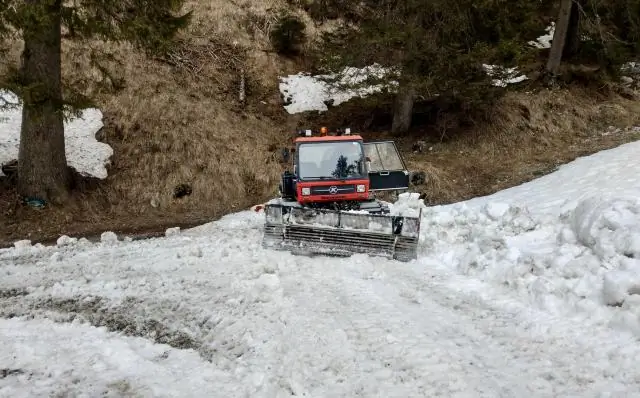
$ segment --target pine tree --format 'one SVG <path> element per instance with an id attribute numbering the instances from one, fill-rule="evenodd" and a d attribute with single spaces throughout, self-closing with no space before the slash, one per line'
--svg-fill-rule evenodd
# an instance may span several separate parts
<path id="1" fill-rule="evenodd" d="M 545 25 L 541 18 L 543 10 L 554 3 L 550 0 L 537 1 L 513 0 L 429 0 L 365 0 L 354 5 L 349 11 L 349 22 L 336 31 L 326 35 L 320 52 L 324 56 L 323 63 L 331 69 L 338 69 L 345 66 L 362 66 L 376 63 L 399 68 L 399 85 L 396 96 L 392 130 L 399 132 L 406 131 L 410 125 L 414 99 L 419 96 L 432 99 L 435 94 L 471 103 L 495 97 L 500 91 L 491 86 L 491 79 L 482 69 L 482 63 L 515 63 L 533 49 L 527 43 L 544 32 Z"/>
<path id="2" fill-rule="evenodd" d="M 545 70 L 548 83 L 553 84 L 566 68 L 561 68 L 562 64 L 582 64 L 590 67 L 573 69 L 593 75 L 596 71 L 604 72 L 597 77 L 615 76 L 620 73 L 620 67 L 625 63 L 637 58 L 640 54 L 640 0 L 557 0 L 556 27 L 550 51 Z"/>
<path id="3" fill-rule="evenodd" d="M 61 71 L 62 32 L 66 32 L 65 39 L 74 40 L 95 39 L 118 42 L 126 41 L 134 44 L 136 48 L 149 53 L 165 51 L 178 30 L 186 26 L 190 19 L 191 13 L 179 14 L 185 0 L 75 0 L 70 2 L 59 0 L 0 0 L 0 41 L 20 34 L 24 42 L 19 70 L 3 85 L 19 95 L 23 103 L 23 108 L 18 165 L 18 193 L 24 197 L 32 197 L 55 203 L 62 203 L 68 198 L 71 180 L 71 175 L 65 155 L 64 130 L 64 109 L 78 105 L 73 98 L 64 98 Z"/>

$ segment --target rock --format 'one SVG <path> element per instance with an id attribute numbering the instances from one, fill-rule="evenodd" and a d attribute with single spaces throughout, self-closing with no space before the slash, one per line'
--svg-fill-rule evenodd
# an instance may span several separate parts
<path id="1" fill-rule="evenodd" d="M 410 178 L 411 183 L 414 185 L 421 185 L 425 183 L 427 178 L 426 173 L 422 171 L 418 171 L 416 172 L 412 172 Z"/>
<path id="2" fill-rule="evenodd" d="M 183 197 L 188 196 L 192 193 L 192 187 L 188 184 L 183 184 L 185 183 L 177 185 L 174 189 L 174 198 L 178 199 Z"/>
<path id="3" fill-rule="evenodd" d="M 627 85 L 629 85 L 633 83 L 634 79 L 628 76 L 621 76 L 620 80 L 622 84 Z"/>
<path id="4" fill-rule="evenodd" d="M 426 142 L 424 141 L 417 141 L 417 142 L 413 144 L 412 149 L 415 152 L 423 152 L 424 149 L 426 145 Z"/>

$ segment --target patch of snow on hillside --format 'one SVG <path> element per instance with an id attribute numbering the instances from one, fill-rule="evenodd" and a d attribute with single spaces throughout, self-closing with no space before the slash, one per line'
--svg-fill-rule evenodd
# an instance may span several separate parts
<path id="1" fill-rule="evenodd" d="M 632 61 L 626 63 L 622 65 L 621 70 L 624 73 L 626 73 L 630 75 L 639 75 L 640 73 L 640 62 L 636 62 Z"/>
<path id="2" fill-rule="evenodd" d="M 82 175 L 105 179 L 107 175 L 106 166 L 110 164 L 110 159 L 113 154 L 113 149 L 107 144 L 97 141 L 95 134 L 103 127 L 103 116 L 100 110 L 94 108 L 84 109 L 79 118 L 75 118 L 65 123 L 65 146 L 68 165 L 75 169 Z M 0 166 L 18 159 L 20 132 L 22 121 L 22 107 L 19 103 L 17 96 L 12 92 L 0 92 L 0 98 L 13 106 L 6 109 L 0 109 Z M 0 176 L 4 175 L 0 169 Z M 0 100 L 0 106 L 4 102 Z"/>
<path id="3" fill-rule="evenodd" d="M 361 69 L 353 67 L 346 68 L 338 74 L 319 75 L 315 76 L 304 72 L 280 78 L 279 88 L 284 101 L 284 107 L 288 113 L 293 114 L 309 111 L 323 112 L 328 110 L 330 106 L 336 106 L 357 97 L 362 98 L 387 89 L 392 93 L 397 87 L 397 82 L 393 80 L 386 84 L 377 84 L 367 85 L 363 84 L 369 77 L 382 78 L 394 72 L 389 68 L 384 68 L 376 64 Z M 493 81 L 493 85 L 502 87 L 521 82 L 528 78 L 524 75 L 519 75 L 516 68 L 506 68 L 494 65 L 483 65 L 489 76 L 498 75 Z M 328 83 L 326 79 L 334 79 L 336 83 Z M 347 88 L 350 84 L 353 88 Z"/>
<path id="4" fill-rule="evenodd" d="M 551 24 L 544 30 L 548 33 L 538 37 L 535 41 L 530 41 L 528 44 L 537 48 L 542 49 L 546 49 L 551 47 L 551 43 L 555 30 L 555 23 L 551 21 Z"/>
<path id="5" fill-rule="evenodd" d="M 285 103 L 285 108 L 289 114 L 293 114 L 308 111 L 328 111 L 327 103 L 335 106 L 357 97 L 365 97 L 374 93 L 379 92 L 386 88 L 392 88 L 397 84 L 393 80 L 388 84 L 377 84 L 357 87 L 369 78 L 382 78 L 391 74 L 391 69 L 374 64 L 363 68 L 347 67 L 337 74 L 332 74 L 312 76 L 310 74 L 301 72 L 297 74 L 281 78 L 279 87 Z M 336 80 L 333 84 L 327 83 L 327 79 Z M 354 85 L 356 88 L 347 88 L 346 85 Z"/>
<path id="6" fill-rule="evenodd" d="M 487 73 L 490 77 L 496 77 L 492 82 L 493 86 L 504 87 L 510 84 L 518 83 L 528 79 L 527 75 L 519 74 L 516 67 L 508 68 L 497 65 L 493 65 L 483 64 L 483 68 Z"/>

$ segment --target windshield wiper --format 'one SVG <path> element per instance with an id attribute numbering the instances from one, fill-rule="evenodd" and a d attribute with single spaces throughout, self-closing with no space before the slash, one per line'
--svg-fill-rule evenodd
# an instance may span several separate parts
<path id="1" fill-rule="evenodd" d="M 334 177 L 320 176 L 315 176 L 311 177 L 300 177 L 303 179 L 314 179 L 321 180 L 334 179 Z"/>

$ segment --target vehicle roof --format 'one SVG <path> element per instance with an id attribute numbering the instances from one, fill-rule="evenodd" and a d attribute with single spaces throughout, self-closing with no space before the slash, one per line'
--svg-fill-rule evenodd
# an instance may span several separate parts
<path id="1" fill-rule="evenodd" d="M 362 137 L 359 135 L 352 135 L 330 136 L 329 135 L 325 136 L 299 137 L 298 136 L 295 140 L 296 143 L 313 142 L 322 142 L 343 141 L 363 141 Z"/>

